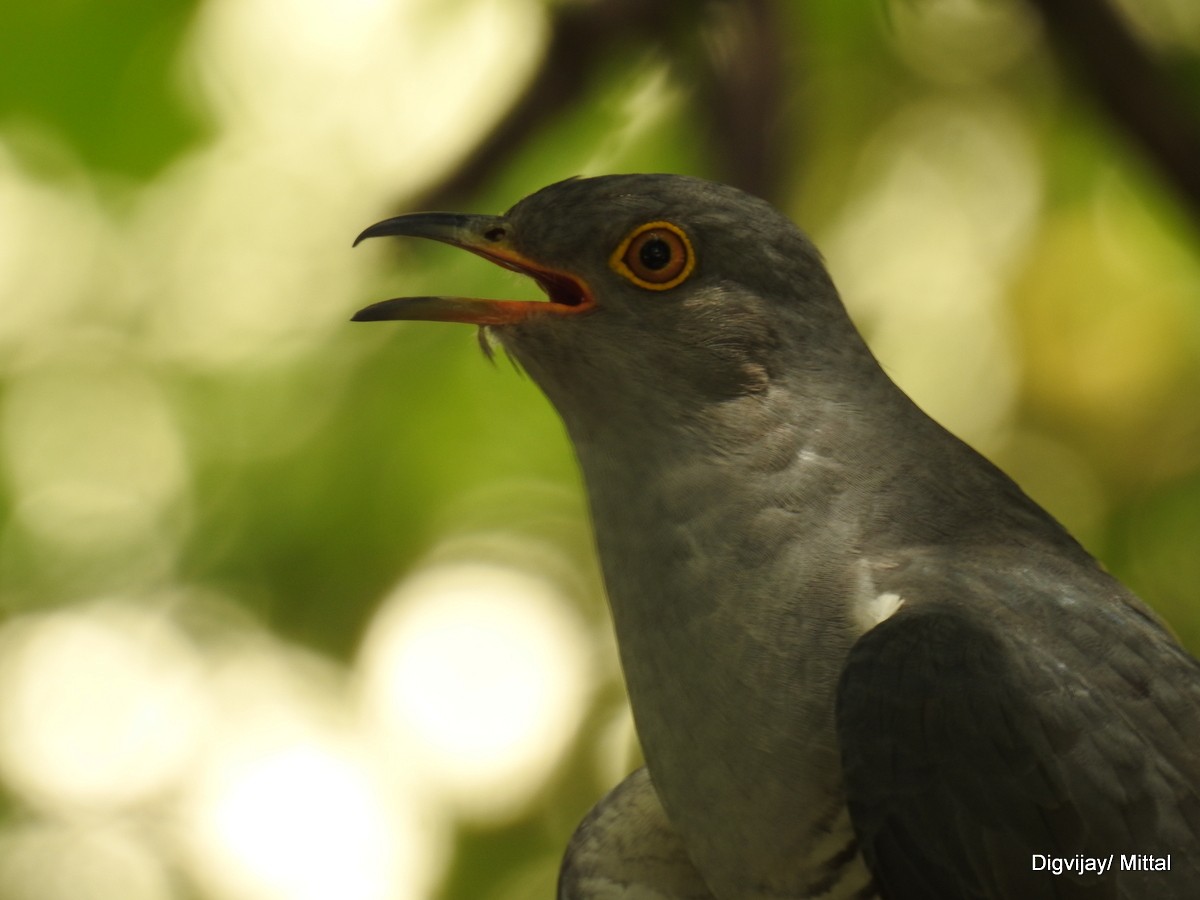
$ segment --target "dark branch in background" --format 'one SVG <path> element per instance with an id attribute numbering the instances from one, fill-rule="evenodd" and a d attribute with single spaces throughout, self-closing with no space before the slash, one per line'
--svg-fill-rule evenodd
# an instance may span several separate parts
<path id="1" fill-rule="evenodd" d="M 537 131 L 587 94 L 604 63 L 619 49 L 656 54 L 671 66 L 677 82 L 696 91 L 692 113 L 702 120 L 717 177 L 770 199 L 777 199 L 789 167 L 790 135 L 782 133 L 785 94 L 796 79 L 787 72 L 777 0 L 593 0 L 556 6 L 544 58 L 526 90 L 506 114 L 453 173 L 405 206 L 412 207 L 450 206 L 467 198 L 501 170 Z M 1200 122 L 1161 66 L 1132 35 L 1107 0 L 1028 0 L 1042 15 L 1053 43 L 1107 113 L 1134 140 L 1171 185 L 1196 222 L 1200 224 Z"/>
<path id="2" fill-rule="evenodd" d="M 595 0 L 589 3 L 562 4 L 555 8 L 545 54 L 527 89 L 491 131 L 448 177 L 405 205 L 410 208 L 450 207 L 470 196 L 509 162 L 533 134 L 587 93 L 604 62 L 619 48 L 655 53 L 673 67 L 677 80 L 685 86 L 696 86 L 701 94 L 693 112 L 706 120 L 713 160 L 720 178 L 768 198 L 776 197 L 784 172 L 783 141 L 779 140 L 780 102 L 787 81 L 784 76 L 773 0 Z M 697 53 L 687 51 L 700 25 L 715 22 L 710 41 Z"/>
<path id="3" fill-rule="evenodd" d="M 1134 139 L 1175 191 L 1200 226 L 1200 121 L 1186 98 L 1180 95 L 1166 72 L 1136 40 L 1107 0 L 1028 0 L 1041 12 L 1053 43 L 1111 117 Z"/>
<path id="4" fill-rule="evenodd" d="M 784 128 L 783 113 L 787 86 L 793 79 L 789 78 L 780 41 L 782 29 L 773 0 L 743 0 L 714 6 L 717 20 L 705 36 L 707 52 L 701 101 L 720 179 L 765 198 L 777 201 L 787 172 L 787 151 L 793 146 Z"/>
<path id="5" fill-rule="evenodd" d="M 622 44 L 663 44 L 676 24 L 673 20 L 688 3 L 638 0 L 602 0 L 585 4 L 562 4 L 555 10 L 545 54 L 534 77 L 516 103 L 451 175 L 422 195 L 413 207 L 449 206 L 473 193 L 508 163 L 530 136 L 584 95 L 608 53 Z"/>

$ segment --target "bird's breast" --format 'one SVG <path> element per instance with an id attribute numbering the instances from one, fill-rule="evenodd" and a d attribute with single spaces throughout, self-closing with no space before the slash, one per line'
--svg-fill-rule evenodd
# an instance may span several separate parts
<path id="1" fill-rule="evenodd" d="M 726 470 L 698 464 L 661 473 L 652 484 L 613 490 L 611 480 L 590 489 L 598 545 L 616 629 L 622 664 L 644 754 L 667 812 L 695 859 L 711 861 L 712 870 L 748 878 L 769 893 L 736 893 L 729 896 L 803 896 L 807 885 L 833 883 L 861 870 L 841 792 L 840 759 L 834 731 L 834 691 L 849 646 L 862 630 L 848 611 L 846 597 L 859 590 L 857 568 L 845 560 L 846 537 L 829 526 L 829 496 L 804 497 L 804 484 L 795 481 L 784 497 L 768 491 L 732 494 Z"/>

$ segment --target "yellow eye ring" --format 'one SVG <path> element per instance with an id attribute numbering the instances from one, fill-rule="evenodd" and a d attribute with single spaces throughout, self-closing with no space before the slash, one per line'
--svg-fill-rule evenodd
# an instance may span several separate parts
<path id="1" fill-rule="evenodd" d="M 651 290 L 661 291 L 675 287 L 690 276 L 695 266 L 695 256 L 691 243 L 684 231 L 672 223 L 664 221 L 654 221 L 639 226 L 629 233 L 619 244 L 609 260 L 610 268 L 640 287 Z"/>

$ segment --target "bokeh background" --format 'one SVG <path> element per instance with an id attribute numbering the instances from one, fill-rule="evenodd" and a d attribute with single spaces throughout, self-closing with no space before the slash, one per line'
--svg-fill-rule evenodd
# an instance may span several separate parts
<path id="1" fill-rule="evenodd" d="M 367 302 L 409 292 L 534 297 L 530 284 L 448 247 L 377 241 L 351 252 L 354 234 L 383 216 L 428 206 L 495 213 L 553 179 L 615 171 L 679 171 L 731 181 L 774 200 L 815 236 L 853 313 L 888 370 L 930 412 L 1004 466 L 1200 651 L 1200 4 L 1192 0 L 548 1 L 536 0 L 43 0 L 0 5 L 0 900 L 518 900 L 552 896 L 558 856 L 577 819 L 637 759 L 577 476 L 562 429 L 538 391 L 501 358 L 489 365 L 463 325 L 348 323 Z"/>

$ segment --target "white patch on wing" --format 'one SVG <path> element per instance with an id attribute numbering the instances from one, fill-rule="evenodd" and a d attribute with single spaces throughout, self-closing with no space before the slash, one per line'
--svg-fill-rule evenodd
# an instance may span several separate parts
<path id="1" fill-rule="evenodd" d="M 898 593 L 888 591 L 859 599 L 854 611 L 855 619 L 864 632 L 870 630 L 896 613 L 903 606 L 904 601 Z"/>
<path id="2" fill-rule="evenodd" d="M 886 560 L 873 560 L 865 558 L 860 560 L 858 567 L 858 589 L 849 611 L 851 621 L 861 629 L 861 633 L 867 632 L 895 614 L 904 605 L 904 599 L 895 591 L 881 591 L 875 582 L 874 573 L 879 570 L 891 569 L 894 565 Z"/>

